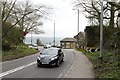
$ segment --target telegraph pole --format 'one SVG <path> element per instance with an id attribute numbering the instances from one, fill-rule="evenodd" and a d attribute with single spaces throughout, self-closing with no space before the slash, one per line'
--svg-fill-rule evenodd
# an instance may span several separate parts
<path id="1" fill-rule="evenodd" d="M 54 43 L 54 47 L 55 45 L 55 21 L 54 24 L 54 42 L 53 40 Z"/>
<path id="2" fill-rule="evenodd" d="M 78 11 L 78 31 L 77 31 L 79 34 L 79 9 L 77 9 Z"/>
<path id="3" fill-rule="evenodd" d="M 77 30 L 78 36 L 77 35 L 78 38 L 78 42 L 77 40 L 78 44 L 78 49 L 79 47 L 79 9 L 77 9 L 78 11 L 78 32 Z"/>
<path id="4" fill-rule="evenodd" d="M 103 54 L 102 56 L 103 52 L 103 0 L 100 0 L 101 5 L 101 9 L 100 22 L 100 60 L 102 64 L 103 58 Z"/>
<path id="5" fill-rule="evenodd" d="M 78 12 L 78 21 L 77 30 L 77 34 L 79 34 L 79 11 L 80 13 L 79 9 L 71 9 L 73 10 L 77 10 Z M 79 35 L 77 35 L 77 42 L 78 46 L 77 46 L 79 49 Z"/>

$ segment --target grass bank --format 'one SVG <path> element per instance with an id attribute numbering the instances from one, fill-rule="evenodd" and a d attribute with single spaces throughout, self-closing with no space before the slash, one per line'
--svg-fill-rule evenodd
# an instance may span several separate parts
<path id="1" fill-rule="evenodd" d="M 103 61 L 101 64 L 99 58 L 99 53 L 101 52 L 95 52 L 89 53 L 87 52 L 83 49 L 76 49 L 79 51 L 83 52 L 88 58 L 88 59 L 92 62 L 95 75 L 95 78 L 103 78 L 107 79 L 107 78 L 111 79 L 110 78 L 114 80 L 120 80 L 120 63 L 116 61 L 113 61 L 111 64 L 111 60 L 110 62 L 111 58 L 110 60 L 111 56 L 110 52 L 107 52 L 103 54 L 104 56 L 103 57 Z M 113 55 L 112 57 L 114 57 Z"/>
<path id="2" fill-rule="evenodd" d="M 34 54 L 38 52 L 38 50 L 30 48 L 27 47 L 29 46 L 23 45 L 18 45 L 16 49 L 8 51 L 3 51 L 2 54 L 2 61 L 7 61 L 20 58 L 23 57 Z"/>

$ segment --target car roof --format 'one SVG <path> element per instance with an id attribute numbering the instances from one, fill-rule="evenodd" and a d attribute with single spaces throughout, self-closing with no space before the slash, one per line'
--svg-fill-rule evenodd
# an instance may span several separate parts
<path id="1" fill-rule="evenodd" d="M 52 50 L 59 50 L 61 48 L 52 47 L 47 49 L 50 50 L 48 49 Z"/>
<path id="2" fill-rule="evenodd" d="M 44 49 L 46 50 L 42 53 L 47 54 L 48 54 L 49 51 L 49 54 L 58 54 L 58 50 L 60 50 L 60 48 L 50 47 L 52 48 Z"/>

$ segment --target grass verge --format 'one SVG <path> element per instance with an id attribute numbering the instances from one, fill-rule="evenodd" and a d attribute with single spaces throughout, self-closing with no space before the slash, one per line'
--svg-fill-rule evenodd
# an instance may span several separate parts
<path id="1" fill-rule="evenodd" d="M 88 57 L 88 59 L 92 62 L 95 75 L 95 78 L 99 78 L 108 79 L 108 78 L 112 80 L 120 80 L 120 63 L 114 59 L 116 58 L 116 57 L 112 55 L 112 57 L 110 53 L 111 52 L 107 52 L 103 54 L 104 56 L 103 57 L 103 61 L 101 64 L 99 58 L 99 53 L 101 52 L 95 52 L 89 53 L 87 52 L 83 49 L 75 49 L 82 52 Z M 112 60 L 112 62 L 111 62 L 111 58 L 115 60 Z"/>
<path id="2" fill-rule="evenodd" d="M 30 48 L 27 47 L 29 46 L 23 45 L 18 45 L 16 49 L 8 51 L 3 51 L 2 54 L 2 61 L 7 61 L 20 58 L 23 57 L 34 54 L 38 52 L 38 50 Z"/>

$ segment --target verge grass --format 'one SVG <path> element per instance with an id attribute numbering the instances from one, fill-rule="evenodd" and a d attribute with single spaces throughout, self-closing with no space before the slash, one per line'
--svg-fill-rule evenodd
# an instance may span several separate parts
<path id="1" fill-rule="evenodd" d="M 23 45 L 18 45 L 16 49 L 8 51 L 2 51 L 2 56 L 1 54 L 2 58 L 2 61 L 6 61 L 16 59 L 30 55 L 34 54 L 38 52 L 38 50 L 27 47 L 29 46 Z"/>
<path id="2" fill-rule="evenodd" d="M 112 61 L 111 63 L 111 57 L 115 57 L 114 58 L 116 57 L 109 55 L 112 53 L 108 52 L 106 52 L 102 55 L 105 55 L 103 57 L 103 61 L 101 64 L 99 58 L 99 53 L 101 52 L 95 52 L 89 53 L 83 49 L 75 49 L 82 52 L 88 57 L 88 59 L 92 62 L 95 75 L 95 78 L 101 78 L 106 79 L 110 78 L 108 79 L 120 80 L 120 63 L 117 61 Z"/>

